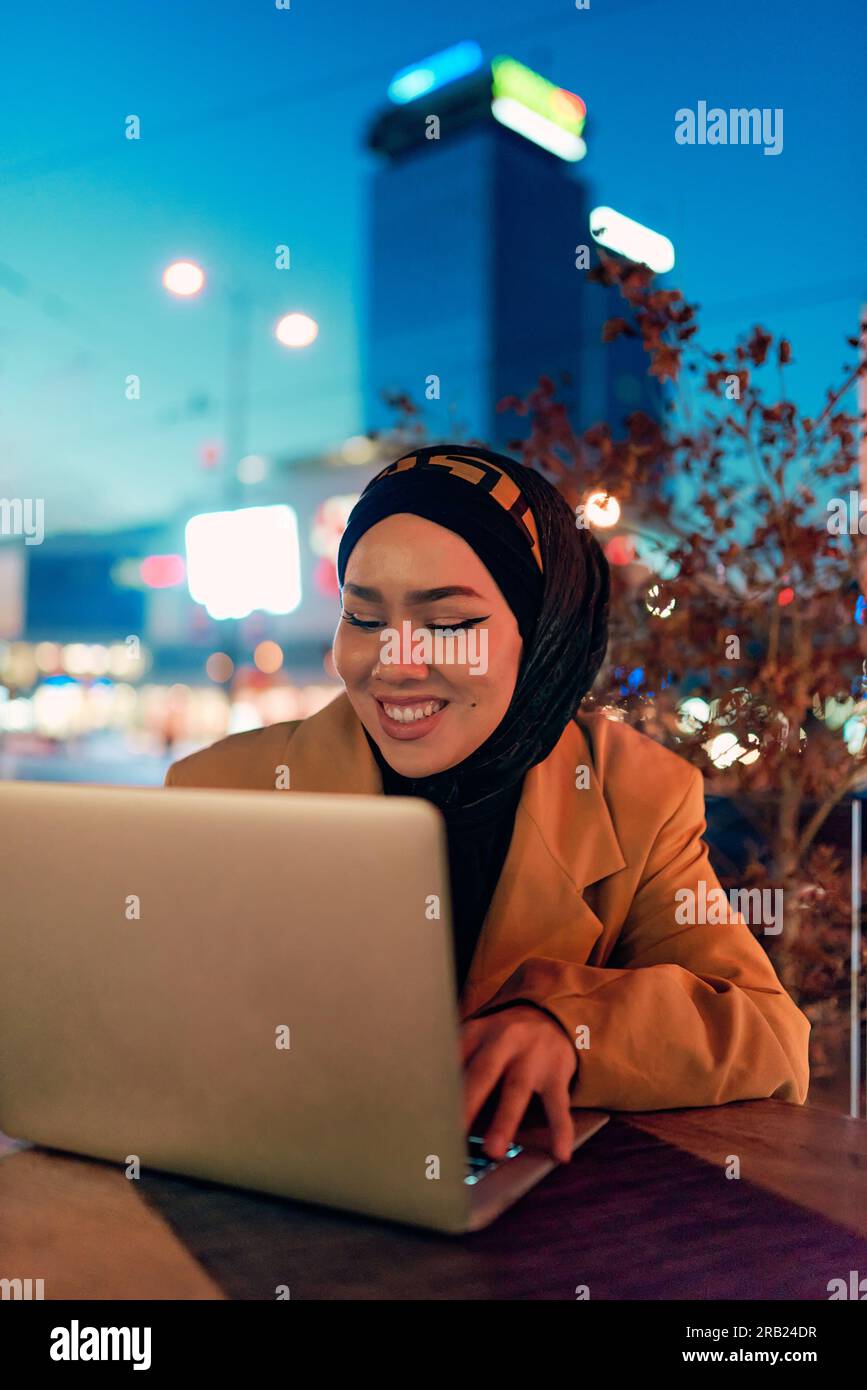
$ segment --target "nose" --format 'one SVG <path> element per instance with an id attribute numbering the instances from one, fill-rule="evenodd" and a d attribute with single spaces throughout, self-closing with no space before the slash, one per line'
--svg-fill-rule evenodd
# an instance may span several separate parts
<path id="1" fill-rule="evenodd" d="M 380 660 L 375 668 L 378 677 L 384 684 L 399 686 L 407 680 L 416 681 L 423 681 L 427 679 L 431 668 L 420 659 L 409 664 L 401 662 L 385 661 Z"/>
<path id="2" fill-rule="evenodd" d="M 417 682 L 427 680 L 431 668 L 423 659 L 423 653 L 415 650 L 415 645 L 412 640 L 412 625 L 406 621 L 399 630 L 399 640 L 381 640 L 380 651 L 375 670 L 382 682 L 396 687 L 407 680 Z"/>

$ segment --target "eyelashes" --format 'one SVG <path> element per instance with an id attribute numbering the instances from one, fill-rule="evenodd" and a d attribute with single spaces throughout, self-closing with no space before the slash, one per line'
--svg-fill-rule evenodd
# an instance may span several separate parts
<path id="1" fill-rule="evenodd" d="M 452 631 L 467 630 L 487 621 L 491 615 L 485 617 L 464 620 L 460 622 L 443 624 L 428 623 L 421 625 L 428 630 L 437 631 Z M 383 625 L 377 620 L 365 621 L 353 614 L 343 611 L 341 615 L 342 620 L 351 625 L 366 631 L 374 631 Z"/>

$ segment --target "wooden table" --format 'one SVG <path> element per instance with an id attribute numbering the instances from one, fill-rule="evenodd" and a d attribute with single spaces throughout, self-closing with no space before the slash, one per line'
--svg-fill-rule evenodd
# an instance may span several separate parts
<path id="1" fill-rule="evenodd" d="M 486 1231 L 460 1238 L 445 1237 L 150 1171 L 130 1182 L 119 1167 L 34 1148 L 11 1148 L 0 1161 L 0 1276 L 45 1278 L 45 1299 L 273 1299 L 278 1285 L 288 1285 L 292 1299 L 462 1299 L 575 1300 L 577 1287 L 588 1285 L 591 1299 L 828 1299 L 828 1280 L 867 1270 L 867 1123 L 809 1108 L 762 1100 L 697 1110 L 615 1115 L 578 1153 Z M 733 1156 L 739 1160 L 741 1177 L 728 1177 Z"/>

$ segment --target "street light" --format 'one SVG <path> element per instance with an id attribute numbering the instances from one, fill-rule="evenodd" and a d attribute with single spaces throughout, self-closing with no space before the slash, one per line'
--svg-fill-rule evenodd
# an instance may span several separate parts
<path id="1" fill-rule="evenodd" d="M 299 348 L 309 346 L 318 335 L 319 329 L 318 324 L 308 316 L 301 313 L 295 312 L 283 316 L 278 322 L 275 329 L 275 336 L 285 347 Z"/>
<path id="2" fill-rule="evenodd" d="M 185 260 L 179 260 L 168 265 L 163 273 L 162 282 L 167 290 L 179 297 L 190 297 L 199 293 L 204 286 L 205 280 L 205 274 L 201 267 L 193 262 Z"/>
<path id="3" fill-rule="evenodd" d="M 247 421 L 249 405 L 249 383 L 252 330 L 253 301 L 246 288 L 239 285 L 224 285 L 229 311 L 227 338 L 227 381 L 226 390 L 224 503 L 230 509 L 240 501 L 239 482 L 249 483 L 258 480 L 253 469 L 245 466 L 250 455 L 247 445 Z M 193 298 L 204 289 L 207 276 L 196 261 L 181 259 L 167 265 L 162 276 L 162 284 L 169 293 L 180 298 Z M 284 347 L 298 348 L 308 347 L 318 337 L 319 325 L 314 319 L 300 312 L 292 312 L 282 316 L 274 327 L 274 336 Z"/>
<path id="4" fill-rule="evenodd" d="M 247 444 L 249 404 L 249 386 L 254 302 L 246 286 L 224 282 L 222 288 L 229 306 L 226 343 L 226 382 L 224 428 L 225 440 L 223 488 L 223 506 L 228 511 L 236 511 L 241 504 L 243 484 L 253 482 L 265 475 L 260 460 L 251 455 Z M 180 298 L 193 298 L 201 292 L 206 282 L 205 270 L 195 261 L 185 259 L 173 262 L 166 267 L 162 276 L 162 284 L 169 293 Z M 274 329 L 275 337 L 284 346 L 298 348 L 309 346 L 319 334 L 318 324 L 306 314 L 294 312 L 282 316 Z M 229 658 L 238 665 L 238 640 L 236 623 L 232 622 L 227 644 Z"/>

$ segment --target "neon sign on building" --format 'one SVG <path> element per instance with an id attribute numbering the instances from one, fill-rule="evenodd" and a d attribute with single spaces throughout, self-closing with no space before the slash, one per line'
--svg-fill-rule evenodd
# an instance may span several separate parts
<path id="1" fill-rule="evenodd" d="M 502 55 L 493 60 L 492 114 L 502 124 L 567 161 L 576 162 L 586 155 L 586 145 L 582 137 L 586 116 L 586 106 L 578 95 L 557 86 L 512 58 Z"/>

